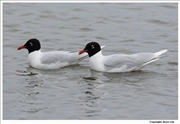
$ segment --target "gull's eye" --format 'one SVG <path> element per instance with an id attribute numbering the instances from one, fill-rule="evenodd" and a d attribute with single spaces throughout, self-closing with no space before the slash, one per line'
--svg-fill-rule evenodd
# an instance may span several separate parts
<path id="1" fill-rule="evenodd" d="M 94 45 L 91 45 L 91 48 L 94 49 Z"/>
<path id="2" fill-rule="evenodd" d="M 33 43 L 32 42 L 28 43 L 31 45 L 29 46 L 33 46 Z"/>

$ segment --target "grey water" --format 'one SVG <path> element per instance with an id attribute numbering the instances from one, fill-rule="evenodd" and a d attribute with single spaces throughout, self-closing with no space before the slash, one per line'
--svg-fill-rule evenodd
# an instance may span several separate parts
<path id="1" fill-rule="evenodd" d="M 3 80 L 2 84 L 3 92 L 3 120 L 10 120 L 87 120 L 154 120 L 158 119 L 165 120 L 178 119 L 178 3 L 3 3 Z M 141 52 L 156 52 L 163 49 L 169 49 L 163 58 L 149 65 L 139 72 L 125 73 L 107 73 L 97 72 L 89 69 L 88 59 L 81 62 L 79 64 L 55 70 L 40 70 L 30 67 L 27 58 L 28 54 L 27 50 L 18 51 L 17 48 L 22 45 L 31 38 L 36 38 L 41 41 L 42 51 L 64 50 L 71 51 L 79 51 L 84 48 L 87 43 L 91 41 L 95 41 L 106 46 L 103 50 L 104 55 L 116 54 L 120 53 L 127 54 L 131 54 Z"/>

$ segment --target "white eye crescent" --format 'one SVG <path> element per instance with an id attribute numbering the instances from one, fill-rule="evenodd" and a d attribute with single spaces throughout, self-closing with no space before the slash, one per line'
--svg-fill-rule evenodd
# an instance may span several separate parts
<path id="1" fill-rule="evenodd" d="M 34 43 L 30 42 L 30 46 L 33 46 L 33 44 Z"/>
<path id="2" fill-rule="evenodd" d="M 94 45 L 92 45 L 91 48 L 94 49 Z"/>

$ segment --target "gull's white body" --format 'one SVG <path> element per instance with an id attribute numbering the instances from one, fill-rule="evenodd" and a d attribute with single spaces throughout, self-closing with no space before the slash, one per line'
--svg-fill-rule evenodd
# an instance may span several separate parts
<path id="1" fill-rule="evenodd" d="M 94 55 L 90 57 L 89 62 L 90 68 L 97 71 L 106 72 L 126 72 L 137 71 L 141 69 L 145 66 L 159 59 L 163 53 L 167 52 L 167 50 L 161 50 L 161 51 L 154 53 L 138 53 L 130 55 L 120 54 L 116 54 L 107 56 L 103 56 L 101 51 L 100 51 Z"/>
<path id="2" fill-rule="evenodd" d="M 66 51 L 59 51 L 45 52 L 41 52 L 41 50 L 37 50 L 39 51 L 35 51 L 29 54 L 28 57 L 29 63 L 32 67 L 40 69 L 56 69 L 64 67 L 70 65 L 77 64 L 78 62 L 86 57 L 87 57 L 87 53 L 83 54 L 80 56 L 79 57 L 78 52 L 73 53 Z"/>

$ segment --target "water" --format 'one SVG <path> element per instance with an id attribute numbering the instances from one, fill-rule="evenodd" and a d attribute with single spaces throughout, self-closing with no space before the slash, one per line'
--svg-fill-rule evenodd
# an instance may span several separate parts
<path id="1" fill-rule="evenodd" d="M 50 3 L 4 3 L 3 6 L 3 119 L 8 120 L 30 119 L 34 120 L 45 119 L 59 119 L 87 120 L 100 119 L 131 120 L 178 119 L 178 4 L 166 3 L 145 3 L 135 3 L 133 4 L 127 3 Z M 35 69 L 29 66 L 27 58 L 28 53 L 27 50 L 17 51 L 17 48 L 31 38 L 38 38 L 41 42 L 43 51 L 61 50 L 76 51 L 82 50 L 89 41 L 97 41 L 102 45 L 106 45 L 103 51 L 104 56 L 117 53 L 122 53 L 129 54 L 139 52 L 155 52 L 165 48 L 169 50 L 162 59 L 146 67 L 141 72 L 127 73 L 103 73 L 90 70 L 88 66 L 88 59 L 77 65 L 55 70 L 41 70 Z"/>

